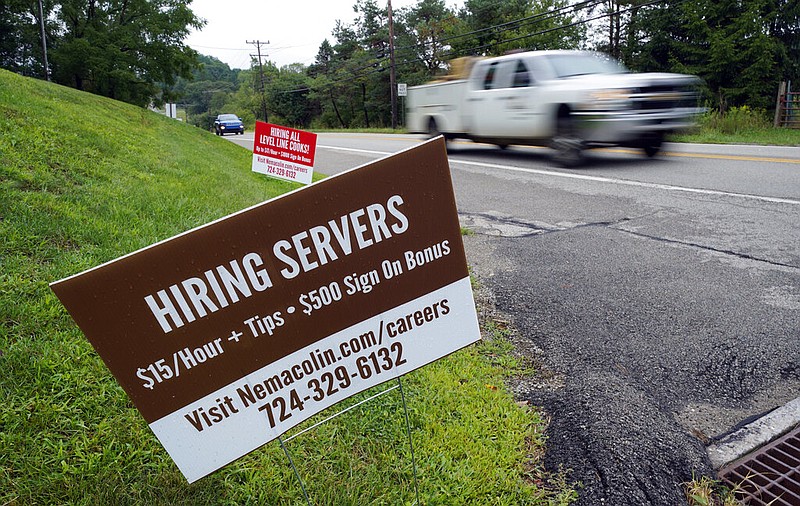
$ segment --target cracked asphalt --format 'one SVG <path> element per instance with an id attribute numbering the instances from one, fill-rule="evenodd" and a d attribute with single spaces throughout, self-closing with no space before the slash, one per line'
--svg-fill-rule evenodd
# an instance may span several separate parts
<path id="1" fill-rule="evenodd" d="M 534 361 L 536 374 L 514 380 L 515 396 L 543 408 L 551 418 L 545 462 L 547 469 L 567 471 L 567 478 L 580 483 L 578 506 L 686 505 L 682 484 L 696 476 L 714 474 L 705 446 L 733 429 L 800 396 L 800 149 L 748 146 L 666 145 L 666 155 L 651 161 L 621 150 L 592 154 L 589 165 L 569 172 L 551 167 L 546 150 L 512 148 L 502 151 L 492 147 L 456 142 L 449 156 L 461 224 L 474 232 L 464 238 L 468 262 L 481 285 L 477 295 L 515 328 L 514 345 Z M 320 134 L 317 170 L 331 174 L 407 147 L 420 140 L 412 136 Z"/>
<path id="2" fill-rule="evenodd" d="M 515 384 L 516 396 L 542 408 L 552 417 L 545 463 L 550 470 L 567 469 L 569 479 L 579 482 L 579 505 L 685 505 L 683 483 L 703 474 L 714 476 L 704 446 L 746 421 L 798 397 L 800 390 L 800 205 L 750 199 L 743 196 L 692 193 L 532 175 L 483 171 L 475 166 L 459 166 L 454 156 L 451 160 L 462 225 L 476 233 L 465 237 L 468 261 L 498 312 L 514 323 L 519 339 L 530 343 L 540 377 L 521 379 Z"/>

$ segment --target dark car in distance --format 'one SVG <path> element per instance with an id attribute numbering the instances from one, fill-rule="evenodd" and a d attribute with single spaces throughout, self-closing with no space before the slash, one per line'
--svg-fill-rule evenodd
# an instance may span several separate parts
<path id="1" fill-rule="evenodd" d="M 219 114 L 214 121 L 214 128 L 216 135 L 223 135 L 227 133 L 244 134 L 244 126 L 242 120 L 234 114 Z"/>

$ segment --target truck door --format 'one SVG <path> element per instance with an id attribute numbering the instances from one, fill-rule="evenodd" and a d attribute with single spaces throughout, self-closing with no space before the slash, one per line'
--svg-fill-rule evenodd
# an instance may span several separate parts
<path id="1" fill-rule="evenodd" d="M 534 73 L 531 68 L 532 62 L 519 58 L 497 61 L 494 71 L 487 72 L 484 80 L 485 88 L 483 92 L 484 100 L 477 102 L 476 112 L 482 111 L 476 115 L 476 131 L 480 137 L 528 138 L 542 136 L 544 125 L 543 106 L 539 97 L 540 93 Z M 491 83 L 488 82 L 491 73 Z"/>
<path id="2" fill-rule="evenodd" d="M 504 105 L 504 91 L 509 87 L 511 75 L 509 60 L 496 60 L 485 64 L 476 75 L 472 84 L 474 88 L 469 95 L 473 117 L 472 133 L 481 137 L 494 137 L 502 135 L 503 128 L 500 110 Z"/>

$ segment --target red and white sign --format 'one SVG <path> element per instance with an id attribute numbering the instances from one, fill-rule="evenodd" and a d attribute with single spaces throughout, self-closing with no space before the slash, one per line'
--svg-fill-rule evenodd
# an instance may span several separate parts
<path id="1" fill-rule="evenodd" d="M 313 133 L 258 121 L 256 122 L 252 169 L 253 171 L 281 179 L 308 184 L 312 181 L 317 135 Z"/>
<path id="2" fill-rule="evenodd" d="M 319 411 L 368 388 L 403 375 L 480 339 L 479 331 L 444 142 L 441 138 L 329 178 L 50 285 L 131 399 L 188 481 L 193 482 L 268 442 Z"/>

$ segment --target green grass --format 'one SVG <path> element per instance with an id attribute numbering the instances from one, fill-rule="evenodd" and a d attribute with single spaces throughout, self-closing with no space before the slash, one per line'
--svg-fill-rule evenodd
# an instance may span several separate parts
<path id="1" fill-rule="evenodd" d="M 328 132 L 335 133 L 361 133 L 384 134 L 405 134 L 407 133 L 406 129 L 402 127 L 398 127 L 398 129 L 393 129 L 389 127 L 385 128 L 356 128 L 348 129 L 326 128 L 313 128 L 313 132 L 324 133 Z"/>
<path id="2" fill-rule="evenodd" d="M 292 189 L 296 186 L 251 173 L 251 153 L 210 133 L 132 106 L 0 71 L 0 372 L 0 505 L 59 504 L 161 505 L 166 504 L 305 504 L 299 485 L 279 445 L 275 441 L 196 483 L 188 485 L 153 434 L 49 288 L 48 284 Z M 413 436 L 420 496 L 425 505 L 492 504 L 567 504 L 576 496 L 562 479 L 541 470 L 545 423 L 538 409 L 518 406 L 503 385 L 508 374 L 522 374 L 528 369 L 514 360 L 500 330 L 485 328 L 485 341 L 406 376 L 403 380 Z M 414 499 L 413 474 L 400 393 L 396 389 L 287 443 L 314 504 L 411 504 Z"/>
<path id="3" fill-rule="evenodd" d="M 780 128 L 774 128 L 768 113 L 744 106 L 732 108 L 723 115 L 716 111 L 711 111 L 702 116 L 697 127 L 691 133 L 677 135 L 670 139 L 677 142 L 716 144 L 742 144 L 792 146 L 800 146 L 800 129 Z"/>
<path id="4" fill-rule="evenodd" d="M 692 133 L 677 135 L 669 140 L 677 142 L 711 144 L 735 144 L 787 146 L 800 146 L 800 129 L 776 128 L 749 129 L 733 133 L 726 133 L 711 129 L 700 129 Z"/>

